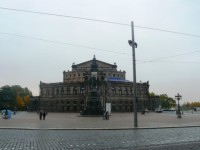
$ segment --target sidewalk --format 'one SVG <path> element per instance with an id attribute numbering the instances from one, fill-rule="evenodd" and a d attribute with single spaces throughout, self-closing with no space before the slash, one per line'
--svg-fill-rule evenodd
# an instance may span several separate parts
<path id="1" fill-rule="evenodd" d="M 39 120 L 39 117 L 36 112 L 17 112 L 15 116 L 13 114 L 11 119 L 3 119 L 1 115 L 0 116 L 1 117 L 0 124 L 0 128 L 19 129 L 71 129 L 69 130 L 78 129 L 134 129 L 134 113 L 111 113 L 110 120 L 105 120 L 101 117 L 79 117 L 79 113 L 51 113 L 50 111 L 46 117 L 46 120 Z M 200 114 L 195 114 L 187 113 L 181 116 L 183 118 L 177 118 L 175 112 L 164 113 L 149 112 L 144 115 L 138 112 L 138 128 L 152 128 L 175 127 L 199 126 L 200 126 Z"/>

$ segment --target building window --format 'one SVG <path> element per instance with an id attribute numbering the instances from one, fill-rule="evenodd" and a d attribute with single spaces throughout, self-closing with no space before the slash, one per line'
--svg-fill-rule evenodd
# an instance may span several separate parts
<path id="1" fill-rule="evenodd" d="M 64 88 L 61 88 L 61 95 L 65 94 L 64 93 Z"/>
<path id="2" fill-rule="evenodd" d="M 122 88 L 120 86 L 119 90 L 119 94 L 122 95 Z"/>
<path id="3" fill-rule="evenodd" d="M 130 90 L 131 95 L 133 95 L 133 91 L 131 87 Z"/>
<path id="4" fill-rule="evenodd" d="M 116 88 L 112 88 L 112 91 L 113 95 L 116 95 Z"/>
<path id="5" fill-rule="evenodd" d="M 77 88 L 75 86 L 73 89 L 73 95 L 76 95 L 77 93 Z"/>
<path id="6" fill-rule="evenodd" d="M 67 95 L 71 94 L 70 93 L 70 88 L 68 86 L 67 91 Z"/>
<path id="7" fill-rule="evenodd" d="M 74 74 L 74 76 L 75 78 L 76 74 Z"/>
<path id="8" fill-rule="evenodd" d="M 56 89 L 56 93 L 58 96 L 59 92 L 59 88 Z"/>
<path id="9" fill-rule="evenodd" d="M 124 90 L 126 94 L 127 96 L 128 94 L 128 89 L 126 87 L 125 90 Z"/>
<path id="10" fill-rule="evenodd" d="M 46 93 L 47 97 L 49 94 L 49 90 L 47 88 Z"/>
<path id="11" fill-rule="evenodd" d="M 78 73 L 78 76 L 80 76 L 80 73 Z"/>
<path id="12" fill-rule="evenodd" d="M 113 77 L 115 77 L 115 74 L 113 74 Z"/>
<path id="13" fill-rule="evenodd" d="M 80 94 L 84 94 L 84 87 L 81 87 L 80 90 Z"/>

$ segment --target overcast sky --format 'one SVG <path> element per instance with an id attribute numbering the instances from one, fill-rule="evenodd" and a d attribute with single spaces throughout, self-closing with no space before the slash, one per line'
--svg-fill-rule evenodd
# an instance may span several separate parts
<path id="1" fill-rule="evenodd" d="M 150 91 L 159 94 L 166 94 L 173 98 L 179 92 L 182 96 L 182 102 L 191 101 L 200 101 L 200 40 L 200 16 L 200 1 L 182 0 L 14 0 L 0 0 L 0 86 L 9 85 L 19 85 L 23 87 L 27 87 L 32 91 L 34 96 L 39 96 L 39 85 L 40 81 L 48 83 L 62 82 L 63 76 L 63 71 L 71 70 L 72 63 L 78 64 L 92 59 L 94 54 L 98 60 L 112 64 L 116 63 L 119 70 L 125 70 L 128 80 L 133 80 L 132 54 L 132 50 L 127 41 L 131 38 L 131 21 L 134 21 L 135 40 L 138 44 L 136 51 L 136 60 L 137 82 L 144 82 L 149 81 L 150 85 Z M 2 8 L 6 8 L 69 16 L 107 21 L 128 24 L 122 25 L 65 17 L 9 10 Z M 192 35 L 177 34 L 147 29 L 141 27 L 145 27 L 190 34 Z"/>

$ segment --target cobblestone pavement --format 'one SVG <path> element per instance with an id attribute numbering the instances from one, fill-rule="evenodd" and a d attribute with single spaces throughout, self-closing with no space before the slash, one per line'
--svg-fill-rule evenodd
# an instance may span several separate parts
<path id="1" fill-rule="evenodd" d="M 168 150 L 200 150 L 200 127 L 191 127 L 189 128 L 176 128 L 154 129 L 147 129 L 125 130 L 42 130 L 28 130 L 4 129 L 0 129 L 0 150 L 69 150 L 73 149 L 76 150 L 103 150 L 101 149 L 113 150 L 159 150 L 163 149 Z"/>
<path id="2" fill-rule="evenodd" d="M 181 118 L 177 118 L 173 112 L 161 113 L 155 113 L 151 112 L 144 115 L 138 114 L 138 124 L 139 128 L 137 129 L 133 127 L 134 113 L 112 113 L 110 119 L 111 120 L 103 120 L 102 117 L 79 117 L 77 113 L 48 113 L 46 120 L 40 120 L 36 112 L 17 112 L 17 114 L 13 115 L 11 119 L 0 119 L 0 150 L 72 150 L 70 149 L 79 150 L 116 150 L 158 150 L 194 150 L 200 150 L 200 114 L 187 112 Z"/>

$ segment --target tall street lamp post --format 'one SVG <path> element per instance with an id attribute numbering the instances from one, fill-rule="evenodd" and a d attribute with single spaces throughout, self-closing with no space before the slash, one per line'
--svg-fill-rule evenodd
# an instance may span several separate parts
<path id="1" fill-rule="evenodd" d="M 137 48 L 137 43 L 135 43 L 134 38 L 134 26 L 133 22 L 131 22 L 132 38 L 133 39 L 128 41 L 129 44 L 132 48 L 133 66 L 133 79 L 134 95 L 134 127 L 138 127 L 137 111 L 137 92 L 136 88 L 137 90 L 136 75 L 136 67 L 135 60 L 136 62 L 135 57 L 135 48 Z"/>
<path id="2" fill-rule="evenodd" d="M 107 94 L 108 90 L 107 92 L 108 88 L 108 80 L 105 76 L 104 82 L 105 80 L 105 96 L 104 105 L 104 109 L 105 113 L 107 111 L 106 108 L 107 98 Z"/>
<path id="3" fill-rule="evenodd" d="M 178 93 L 175 97 L 176 100 L 177 98 L 178 104 L 177 117 L 177 118 L 181 118 L 181 114 L 180 107 L 179 100 L 182 99 L 182 96 Z"/>

